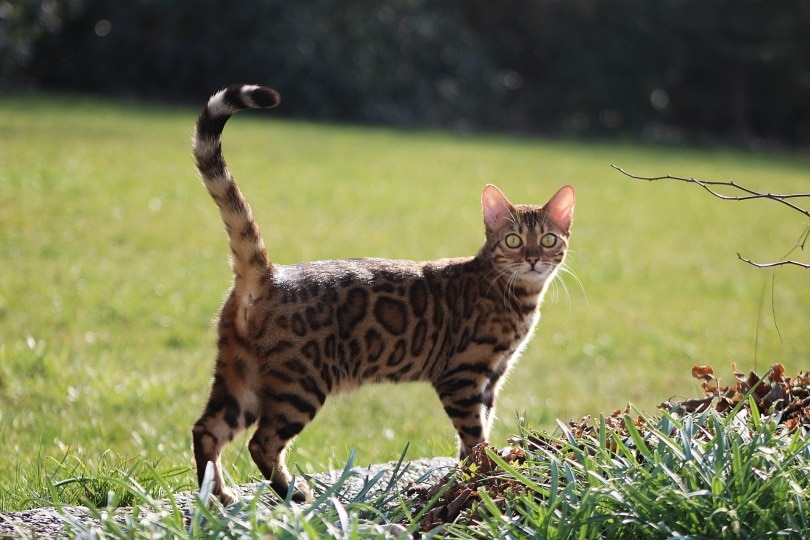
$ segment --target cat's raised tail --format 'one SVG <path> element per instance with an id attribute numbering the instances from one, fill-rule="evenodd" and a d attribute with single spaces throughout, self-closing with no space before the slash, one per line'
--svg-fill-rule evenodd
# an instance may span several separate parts
<path id="1" fill-rule="evenodd" d="M 281 98 L 275 90 L 265 87 L 253 85 L 232 85 L 214 94 L 200 112 L 193 139 L 193 148 L 197 169 L 206 187 L 219 208 L 221 216 L 226 228 L 233 257 L 233 268 L 237 278 L 245 279 L 248 291 L 252 289 L 258 279 L 272 268 L 265 246 L 249 205 L 240 191 L 226 165 L 221 149 L 221 134 L 228 119 L 238 111 L 248 108 L 268 108 L 277 106 Z"/>

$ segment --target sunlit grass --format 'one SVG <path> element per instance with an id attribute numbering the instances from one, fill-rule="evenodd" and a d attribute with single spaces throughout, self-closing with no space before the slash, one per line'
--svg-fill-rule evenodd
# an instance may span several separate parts
<path id="1" fill-rule="evenodd" d="M 496 183 L 515 202 L 544 202 L 562 183 L 574 184 L 578 197 L 569 266 L 579 280 L 564 276 L 547 297 L 539 330 L 502 392 L 493 440 L 499 444 L 516 431 L 518 414 L 534 426 L 620 407 L 630 400 L 643 411 L 670 397 L 700 393 L 687 374 L 695 362 L 762 370 L 780 361 L 790 373 L 806 367 L 810 356 L 806 332 L 810 289 L 806 272 L 790 267 L 766 273 L 737 261 L 737 250 L 757 260 L 777 259 L 793 246 L 804 226 L 798 215 L 764 202 L 728 203 L 713 199 L 694 186 L 633 181 L 609 168 L 611 162 L 639 174 L 672 174 L 734 180 L 764 191 L 806 192 L 810 160 L 801 157 L 757 155 L 728 150 L 701 150 L 411 132 L 298 123 L 245 112 L 225 129 L 225 156 L 254 209 L 273 260 L 282 263 L 338 257 L 369 256 L 422 259 L 475 253 L 483 237 L 478 196 L 485 183 Z M 216 209 L 195 175 L 188 147 L 196 110 L 149 107 L 78 98 L 3 96 L 0 100 L 0 416 L 0 477 L 19 480 L 0 485 L 0 511 L 35 505 L 49 497 L 42 487 L 67 476 L 63 465 L 76 458 L 92 469 L 112 460 L 119 468 L 140 460 L 164 471 L 191 466 L 190 429 L 206 401 L 214 351 L 213 318 L 231 279 L 224 235 Z M 409 441 L 411 458 L 455 453 L 454 433 L 432 391 L 423 385 L 377 386 L 332 399 L 295 445 L 289 460 L 310 472 L 343 465 L 354 447 L 360 464 L 394 460 Z M 234 481 L 256 480 L 258 473 L 239 439 L 224 458 Z M 195 484 L 190 468 L 170 480 L 177 487 Z"/>
<path id="2" fill-rule="evenodd" d="M 805 538 L 810 529 L 806 505 L 810 445 L 801 432 L 790 433 L 771 419 L 763 420 L 756 415 L 720 417 L 713 409 L 699 415 L 675 416 L 665 413 L 657 417 L 625 418 L 626 430 L 606 430 L 603 416 L 596 423 L 595 435 L 577 438 L 566 428 L 554 436 L 527 432 L 514 440 L 524 457 L 511 465 L 490 449 L 488 455 L 498 466 L 472 487 L 478 491 L 467 516 L 441 532 L 450 538 L 511 538 L 652 539 L 682 537 L 691 538 Z"/>

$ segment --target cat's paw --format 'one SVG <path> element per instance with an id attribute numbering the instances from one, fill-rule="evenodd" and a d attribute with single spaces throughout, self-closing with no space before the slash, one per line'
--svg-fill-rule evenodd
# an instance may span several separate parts
<path id="1" fill-rule="evenodd" d="M 234 503 L 239 499 L 235 491 L 231 489 L 226 487 L 222 487 L 221 491 L 218 497 L 222 505 L 226 507 Z"/>
<path id="2" fill-rule="evenodd" d="M 312 502 L 313 500 L 313 494 L 311 488 L 305 481 L 301 480 L 295 483 L 293 492 L 291 497 L 293 502 L 299 503 Z"/>

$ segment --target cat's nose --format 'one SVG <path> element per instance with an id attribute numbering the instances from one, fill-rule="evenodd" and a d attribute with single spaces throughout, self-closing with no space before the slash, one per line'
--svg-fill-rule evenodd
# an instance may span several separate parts
<path id="1" fill-rule="evenodd" d="M 534 268 L 539 259 L 539 257 L 533 256 L 526 256 L 526 261 L 530 264 L 531 268 Z"/>

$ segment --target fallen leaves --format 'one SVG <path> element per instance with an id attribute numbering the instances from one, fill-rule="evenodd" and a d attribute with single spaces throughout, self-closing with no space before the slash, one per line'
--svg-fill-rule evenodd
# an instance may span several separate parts
<path id="1" fill-rule="evenodd" d="M 420 487 L 412 488 L 407 492 L 425 505 L 435 498 L 436 502 L 420 521 L 420 531 L 426 532 L 441 524 L 453 523 L 470 511 L 480 499 L 479 490 L 486 490 L 491 499 L 502 500 L 508 492 L 520 489 L 522 485 L 501 470 L 488 454 L 488 450 L 493 451 L 507 464 L 519 465 L 525 456 L 523 448 L 512 446 L 500 450 L 485 442 L 474 447 L 470 455 L 461 462 L 457 468 L 436 484 L 428 488 Z"/>
<path id="2" fill-rule="evenodd" d="M 471 453 L 456 469 L 435 485 L 430 487 L 412 488 L 409 493 L 424 508 L 433 501 L 432 507 L 422 517 L 419 524 L 420 532 L 428 532 L 440 525 L 475 519 L 484 493 L 488 500 L 499 506 L 505 505 L 508 497 L 525 491 L 526 487 L 498 465 L 491 457 L 492 452 L 511 467 L 519 468 L 526 457 L 524 446 L 553 454 L 563 460 L 583 439 L 602 440 L 609 451 L 617 451 L 617 439 L 627 440 L 632 438 L 631 430 L 637 434 L 644 434 L 646 421 L 642 416 L 632 417 L 630 405 L 596 421 L 591 415 L 562 425 L 565 437 L 561 438 L 535 431 L 509 441 L 510 445 L 500 450 L 486 442 L 476 446 Z M 774 364 L 763 378 L 753 371 L 746 374 L 740 371 L 732 364 L 732 382 L 725 386 L 710 365 L 694 366 L 690 375 L 700 381 L 705 396 L 676 402 L 664 402 L 658 407 L 676 415 L 703 413 L 711 408 L 722 416 L 744 413 L 751 415 L 750 407 L 756 407 L 758 415 L 770 418 L 791 431 L 810 428 L 810 374 L 802 371 L 796 377 L 786 377 L 782 364 Z"/>
<path id="3" fill-rule="evenodd" d="M 676 413 L 700 413 L 712 407 L 722 415 L 735 414 L 740 411 L 750 412 L 751 403 L 755 406 L 758 414 L 771 416 L 792 431 L 802 426 L 810 426 L 810 374 L 803 372 L 794 377 L 786 377 L 784 366 L 780 364 L 774 364 L 763 378 L 753 371 L 746 374 L 738 370 L 735 364 L 732 364 L 733 384 L 726 386 L 722 385 L 720 378 L 716 377 L 711 366 L 693 366 L 691 376 L 700 380 L 705 397 L 677 402 L 664 402 L 658 407 Z"/>

